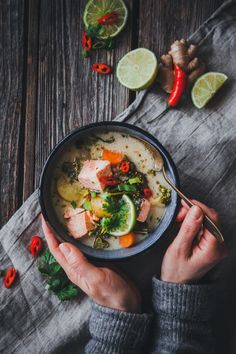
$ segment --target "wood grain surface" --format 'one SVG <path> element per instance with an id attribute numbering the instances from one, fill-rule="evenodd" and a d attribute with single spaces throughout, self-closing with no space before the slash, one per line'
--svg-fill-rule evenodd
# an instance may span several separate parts
<path id="1" fill-rule="evenodd" d="M 65 0 L 0 0 L 0 46 L 1 50 L 0 67 L 0 117 L 1 121 L 0 130 L 0 198 L 1 202 L 0 215 L 0 225 L 4 224 L 20 205 L 33 191 L 37 187 L 41 169 L 50 151 L 60 139 L 78 126 L 101 120 L 111 120 L 131 103 L 136 96 L 120 85 L 114 75 L 107 77 L 97 75 L 91 72 L 91 62 L 105 62 L 115 67 L 121 57 L 130 49 L 141 46 L 154 50 L 158 56 L 167 51 L 170 45 L 175 39 L 190 36 L 199 26 L 223 1 L 217 0 L 204 1 L 200 0 L 126 0 L 129 10 L 129 20 L 126 28 L 117 40 L 116 49 L 110 52 L 100 51 L 95 52 L 90 59 L 83 59 L 81 49 L 81 32 L 83 28 L 82 15 L 86 0 Z"/>
<path id="2" fill-rule="evenodd" d="M 24 140 L 22 139 L 25 120 L 23 112 L 24 108 L 23 95 L 24 97 L 24 52 L 23 48 L 24 36 L 24 1 L 0 1 L 0 85 L 0 199 L 1 203 L 0 210 L 0 224 L 4 224 L 20 205 L 22 201 L 22 173 L 23 159 L 22 157 Z"/>

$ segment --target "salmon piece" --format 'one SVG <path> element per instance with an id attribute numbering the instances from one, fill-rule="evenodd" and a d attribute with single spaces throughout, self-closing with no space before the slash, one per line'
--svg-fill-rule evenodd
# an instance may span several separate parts
<path id="1" fill-rule="evenodd" d="M 77 214 L 81 213 L 85 210 L 82 208 L 74 208 L 71 206 L 66 206 L 64 210 L 64 218 L 67 219 L 71 218 L 71 217 L 76 215 Z"/>
<path id="2" fill-rule="evenodd" d="M 137 221 L 144 222 L 145 222 L 148 216 L 150 209 L 151 204 L 150 203 L 147 199 L 143 198 L 145 199 L 142 199 L 141 206 L 139 214 L 137 218 Z"/>
<path id="3" fill-rule="evenodd" d="M 68 230 L 72 236 L 76 239 L 78 239 L 86 235 L 87 233 L 95 228 L 95 225 L 91 215 L 89 211 L 84 211 L 81 213 L 79 213 L 71 217 L 68 222 L 67 225 Z"/>
<path id="4" fill-rule="evenodd" d="M 95 222 L 99 221 L 101 219 L 98 217 L 94 214 L 92 214 L 92 221 Z"/>
<path id="5" fill-rule="evenodd" d="M 95 191 L 101 191 L 105 188 L 105 184 L 101 183 L 99 179 L 100 179 L 101 176 L 110 176 L 112 173 L 111 168 L 111 164 L 109 161 L 103 160 L 89 160 L 85 161 L 78 177 L 79 180 L 82 185 L 86 188 Z"/>

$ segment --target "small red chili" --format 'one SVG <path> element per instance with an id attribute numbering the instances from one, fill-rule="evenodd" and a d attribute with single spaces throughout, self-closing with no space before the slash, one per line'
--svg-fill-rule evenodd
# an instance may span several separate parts
<path id="1" fill-rule="evenodd" d="M 123 173 L 128 173 L 130 169 L 130 163 L 126 161 L 123 161 L 121 164 L 120 168 Z"/>
<path id="2" fill-rule="evenodd" d="M 149 188 L 144 188 L 143 192 L 145 197 L 148 198 L 152 196 L 152 194 L 153 194 L 151 189 Z"/>
<path id="3" fill-rule="evenodd" d="M 102 16 L 98 19 L 98 22 L 101 26 L 105 26 L 111 24 L 116 23 L 118 19 L 118 15 L 115 13 L 108 13 Z"/>
<path id="4" fill-rule="evenodd" d="M 90 36 L 85 32 L 83 32 L 82 35 L 82 45 L 85 51 L 89 52 L 92 48 L 92 40 Z"/>
<path id="5" fill-rule="evenodd" d="M 92 70 L 101 74 L 109 74 L 112 72 L 112 68 L 109 65 L 101 63 L 94 63 L 92 66 Z"/>
<path id="6" fill-rule="evenodd" d="M 116 178 L 112 176 L 101 176 L 99 179 L 101 183 L 102 183 L 106 186 L 114 186 L 120 183 L 120 181 Z"/>
<path id="7" fill-rule="evenodd" d="M 167 105 L 170 107 L 175 107 L 179 102 L 183 94 L 185 88 L 186 82 L 186 75 L 184 71 L 177 65 L 175 63 L 174 68 L 174 83 L 173 88 L 169 97 L 167 101 Z"/>
<path id="8" fill-rule="evenodd" d="M 36 235 L 31 238 L 30 248 L 29 246 L 30 250 L 30 253 L 34 256 L 38 256 L 43 246 L 43 244 L 42 239 L 38 236 Z"/>
<path id="9" fill-rule="evenodd" d="M 14 268 L 9 268 L 6 273 L 5 278 L 4 276 L 3 282 L 6 288 L 10 288 L 12 285 L 15 279 L 17 274 L 17 270 Z"/>

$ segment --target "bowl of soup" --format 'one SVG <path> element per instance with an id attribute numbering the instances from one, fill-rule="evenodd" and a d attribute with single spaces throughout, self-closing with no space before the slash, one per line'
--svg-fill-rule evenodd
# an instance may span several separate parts
<path id="1" fill-rule="evenodd" d="M 165 181 L 162 173 L 155 170 L 153 151 L 162 156 L 167 174 L 178 187 L 179 182 L 177 170 L 169 154 L 161 144 L 153 136 L 141 129 L 129 124 L 116 122 L 99 122 L 82 127 L 72 132 L 61 141 L 57 145 L 50 154 L 45 164 L 41 175 L 39 189 L 39 199 L 43 216 L 55 232 L 59 240 L 72 243 L 88 256 L 94 258 L 107 260 L 128 258 L 150 249 L 167 231 L 174 221 L 178 205 L 178 196 Z M 147 148 L 151 145 L 152 149 Z"/>

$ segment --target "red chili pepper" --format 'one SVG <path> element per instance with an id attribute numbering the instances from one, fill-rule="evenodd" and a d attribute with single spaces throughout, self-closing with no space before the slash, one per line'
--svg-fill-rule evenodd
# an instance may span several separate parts
<path id="1" fill-rule="evenodd" d="M 30 250 L 30 253 L 34 256 L 38 256 L 43 246 L 43 244 L 42 239 L 38 236 L 36 235 L 31 238 L 30 248 L 29 246 Z"/>
<path id="2" fill-rule="evenodd" d="M 114 186 L 120 183 L 120 181 L 116 178 L 112 176 L 101 176 L 99 179 L 101 183 L 102 183 L 106 186 Z"/>
<path id="3" fill-rule="evenodd" d="M 181 98 L 185 88 L 186 80 L 186 75 L 184 71 L 177 65 L 175 63 L 174 68 L 174 83 L 173 88 L 167 102 L 168 106 L 173 107 L 175 107 L 179 102 Z"/>
<path id="4" fill-rule="evenodd" d="M 120 170 L 124 173 L 128 173 L 130 169 L 130 163 L 126 161 L 124 161 L 121 163 Z"/>
<path id="5" fill-rule="evenodd" d="M 118 19 L 118 15 L 115 13 L 108 13 L 104 15 L 98 19 L 98 23 L 102 26 L 105 26 L 111 24 L 116 23 Z"/>
<path id="6" fill-rule="evenodd" d="M 152 194 L 153 194 L 151 189 L 149 188 L 144 188 L 143 192 L 145 197 L 148 198 L 152 196 Z"/>
<path id="7" fill-rule="evenodd" d="M 92 48 L 92 40 L 90 36 L 85 32 L 83 32 L 82 35 L 82 45 L 85 51 L 89 52 Z"/>
<path id="8" fill-rule="evenodd" d="M 12 285 L 15 279 L 17 274 L 17 270 L 14 268 L 9 268 L 7 271 L 7 272 L 3 280 L 3 282 L 6 288 L 10 288 Z"/>
<path id="9" fill-rule="evenodd" d="M 109 65 L 101 63 L 94 63 L 92 66 L 92 70 L 101 74 L 109 74 L 112 72 L 112 68 Z"/>

